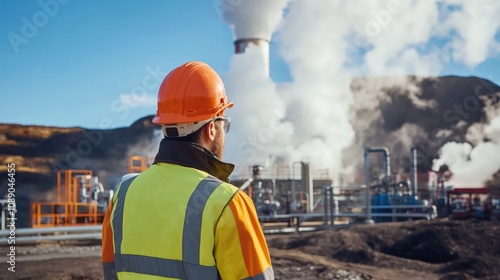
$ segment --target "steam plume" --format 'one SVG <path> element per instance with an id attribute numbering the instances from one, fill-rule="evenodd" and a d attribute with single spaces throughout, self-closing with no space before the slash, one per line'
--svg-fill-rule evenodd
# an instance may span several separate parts
<path id="1" fill-rule="evenodd" d="M 236 107 L 228 113 L 233 114 L 235 134 L 228 136 L 227 158 L 241 165 L 269 162 L 269 156 L 285 158 L 290 162 L 308 156 L 315 168 L 329 168 L 334 174 L 347 170 L 353 171 L 360 165 L 362 150 L 367 145 L 388 146 L 396 157 L 406 156 L 411 146 L 423 143 L 430 138 L 439 139 L 426 155 L 425 164 L 430 168 L 439 148 L 448 141 L 464 142 L 467 131 L 477 129 L 479 123 L 490 132 L 484 134 L 492 139 L 497 130 L 492 128 L 494 118 L 485 119 L 485 101 L 481 98 L 478 117 L 444 123 L 442 113 L 463 101 L 468 95 L 474 94 L 475 86 L 456 96 L 448 90 L 443 81 L 420 77 L 437 76 L 447 62 L 462 63 L 470 68 L 499 53 L 498 30 L 500 26 L 500 2 L 494 0 L 475 3 L 460 1 L 309 1 L 290 1 L 282 21 L 282 9 L 285 2 L 243 1 L 229 13 L 224 13 L 224 18 L 233 28 L 236 36 L 271 36 L 274 27 L 278 27 L 276 39 L 282 57 L 289 67 L 293 82 L 277 85 L 258 71 L 260 62 L 253 50 L 233 57 L 230 72 L 225 79 L 230 97 L 235 100 Z M 485 160 L 482 164 L 499 169 L 495 162 Z M 344 164 L 340 163 L 344 150 Z M 446 82 L 454 82 L 450 76 Z M 370 76 L 385 76 L 376 79 Z M 476 139 L 478 145 L 483 141 Z"/>
<path id="2" fill-rule="evenodd" d="M 238 1 L 231 1 L 235 4 L 233 5 L 226 6 L 227 3 L 221 3 L 224 8 L 222 15 L 225 21 L 233 28 L 235 39 L 248 38 L 261 38 L 270 41 L 273 32 L 279 23 L 282 17 L 282 10 L 288 1 L 286 0 L 277 0 L 273 1 L 263 0 L 240 0 Z"/>

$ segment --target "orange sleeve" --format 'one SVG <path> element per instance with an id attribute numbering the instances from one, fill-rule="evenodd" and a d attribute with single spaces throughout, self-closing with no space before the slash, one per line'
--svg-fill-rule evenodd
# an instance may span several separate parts
<path id="1" fill-rule="evenodd" d="M 108 208 L 105 215 L 102 227 L 102 261 L 103 263 L 114 262 L 114 258 L 113 237 L 113 233 L 111 228 L 110 221 L 113 205 L 113 201 L 110 201 Z"/>
<path id="2" fill-rule="evenodd" d="M 215 243 L 215 256 L 218 270 L 222 279 L 241 279 L 258 276 L 261 279 L 274 279 L 269 252 L 257 215 L 253 202 L 244 192 L 238 191 L 224 210 L 217 225 Z"/>

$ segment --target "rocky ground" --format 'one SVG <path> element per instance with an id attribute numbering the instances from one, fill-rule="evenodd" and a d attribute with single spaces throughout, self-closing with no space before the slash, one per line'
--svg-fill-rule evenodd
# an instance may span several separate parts
<path id="1" fill-rule="evenodd" d="M 309 233 L 282 235 L 268 235 L 268 241 L 271 252 L 276 279 L 406 279 L 437 279 L 441 280 L 464 279 L 500 279 L 500 223 L 484 221 L 451 221 L 443 220 L 354 226 L 349 228 L 337 229 Z M 7 270 L 8 265 L 2 252 L 0 259 L 0 279 L 103 279 L 99 261 L 100 247 L 97 242 L 91 243 L 86 242 L 78 244 L 40 244 L 36 246 L 16 246 L 16 272 L 12 273 Z M 6 251 L 8 247 L 0 247 L 1 251 Z"/>

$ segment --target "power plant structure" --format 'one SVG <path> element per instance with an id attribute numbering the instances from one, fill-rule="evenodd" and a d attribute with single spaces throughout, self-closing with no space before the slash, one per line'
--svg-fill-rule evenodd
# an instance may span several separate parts
<path id="1" fill-rule="evenodd" d="M 286 166 L 276 166 L 274 172 L 270 169 L 267 173 L 262 166 L 255 165 L 251 169 L 252 175 L 247 178 L 241 178 L 231 181 L 236 185 L 241 187 L 254 201 L 259 217 L 265 222 L 276 222 L 282 220 L 288 221 L 288 225 L 309 221 L 318 222 L 322 225 L 330 226 L 339 223 L 364 223 L 397 221 L 419 219 L 432 219 L 437 217 L 437 208 L 427 199 L 419 199 L 417 186 L 416 149 L 412 149 L 412 165 L 411 169 L 412 179 L 398 182 L 391 176 L 390 163 L 390 151 L 384 147 L 379 148 L 366 148 L 364 155 L 364 169 L 365 185 L 334 186 L 328 172 L 313 172 L 308 161 L 294 162 L 291 169 Z M 383 159 L 384 173 L 382 179 L 372 183 L 368 155 L 372 153 L 380 153 L 384 155 Z"/>
<path id="2" fill-rule="evenodd" d="M 252 198 L 258 215 L 265 232 L 280 232 L 287 229 L 296 230 L 313 230 L 354 223 L 374 223 L 424 219 L 433 219 L 437 217 L 492 219 L 500 219 L 500 193 L 495 193 L 486 188 L 464 189 L 447 187 L 445 181 L 420 182 L 428 185 L 427 190 L 417 186 L 418 175 L 416 149 L 411 150 L 411 162 L 410 179 L 397 181 L 390 171 L 390 152 L 386 147 L 365 148 L 364 157 L 365 185 L 357 185 L 335 186 L 327 170 L 312 170 L 309 161 L 294 162 L 291 166 L 275 166 L 267 169 L 260 165 L 250 166 L 246 175 L 231 179 L 231 183 L 245 192 Z M 35 202 L 31 204 L 31 224 L 32 228 L 86 225 L 100 225 L 116 186 L 105 188 L 91 170 L 61 170 L 57 172 L 56 200 L 52 202 Z M 129 160 L 128 173 L 121 178 L 142 172 L 149 167 L 148 158 L 141 156 L 131 156 Z M 373 153 L 381 153 L 383 157 L 383 174 L 373 181 L 368 156 Z M 5 228 L 5 214 L 1 225 Z M 4 204 L 2 212 L 7 210 Z M 423 193 L 425 200 L 419 195 Z M 438 174 L 437 178 L 444 178 Z"/>

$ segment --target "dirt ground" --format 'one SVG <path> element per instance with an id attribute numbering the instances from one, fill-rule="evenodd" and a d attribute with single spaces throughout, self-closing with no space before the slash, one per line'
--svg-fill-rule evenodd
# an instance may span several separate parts
<path id="1" fill-rule="evenodd" d="M 311 233 L 280 235 L 271 235 L 267 237 L 271 253 L 276 279 L 349 279 L 353 280 L 378 279 L 437 279 L 441 280 L 466 279 L 500 279 L 500 223 L 484 221 L 453 221 L 441 220 L 353 226 L 349 228 L 325 230 Z M 16 273 L 8 272 L 5 254 L 0 254 L 0 279 L 102 279 L 100 260 L 100 246 L 95 243 L 87 243 L 66 245 L 60 244 L 43 244 L 36 246 L 16 246 Z M 7 247 L 0 247 L 0 251 L 6 251 Z"/>

